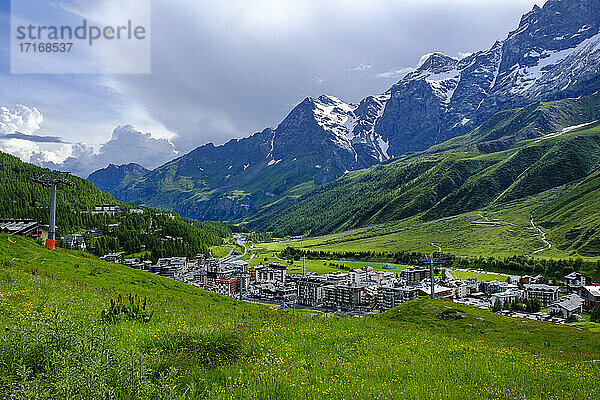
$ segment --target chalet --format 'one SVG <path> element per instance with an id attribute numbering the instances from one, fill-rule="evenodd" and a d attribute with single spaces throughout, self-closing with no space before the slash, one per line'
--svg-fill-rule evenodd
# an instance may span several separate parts
<path id="1" fill-rule="evenodd" d="M 592 282 L 591 278 L 578 272 L 573 272 L 565 276 L 565 280 L 568 293 L 578 293 L 582 287 L 587 286 L 591 286 Z"/>
<path id="2" fill-rule="evenodd" d="M 447 297 L 449 298 L 453 296 L 453 288 L 446 287 L 435 284 L 434 289 L 435 297 Z M 418 287 L 418 296 L 431 296 L 431 288 L 430 283 L 422 285 Z"/>
<path id="3" fill-rule="evenodd" d="M 365 282 L 370 280 L 369 275 L 369 273 L 371 273 L 375 270 L 370 266 L 364 266 L 366 267 L 358 268 L 354 269 L 350 271 L 349 277 L 352 282 L 355 283 Z"/>
<path id="4" fill-rule="evenodd" d="M 239 294 L 240 281 L 239 277 L 231 271 L 217 273 L 217 278 L 211 282 L 210 286 L 211 290 L 217 293 L 228 296 L 234 296 Z"/>
<path id="5" fill-rule="evenodd" d="M 87 236 L 91 236 L 95 238 L 101 237 L 103 235 L 103 231 L 100 229 L 94 229 L 86 231 L 84 235 Z"/>
<path id="6" fill-rule="evenodd" d="M 520 277 L 520 282 L 523 284 L 531 284 L 536 283 L 544 277 L 541 275 L 534 276 L 526 275 L 525 275 Z"/>
<path id="7" fill-rule="evenodd" d="M 380 282 L 393 279 L 395 275 L 394 274 L 393 272 L 389 271 L 374 271 L 368 273 L 368 281 L 375 282 Z"/>
<path id="8" fill-rule="evenodd" d="M 489 296 L 495 293 L 505 292 L 508 290 L 517 289 L 518 285 L 514 284 L 510 284 L 506 282 L 502 282 L 497 280 L 492 280 L 494 281 L 481 282 L 480 287 L 481 291 L 485 292 Z"/>
<path id="9" fill-rule="evenodd" d="M 46 240 L 48 237 L 48 225 L 43 225 L 33 220 L 2 220 L 0 223 L 0 232 L 27 237 L 29 238 Z"/>
<path id="10" fill-rule="evenodd" d="M 570 317 L 575 314 L 579 315 L 582 313 L 584 300 L 578 295 L 573 293 L 562 297 L 557 301 L 553 303 L 548 306 L 548 314 L 559 314 L 566 319 Z"/>
<path id="11" fill-rule="evenodd" d="M 67 245 L 72 248 L 77 248 L 81 249 L 85 251 L 86 247 L 85 238 L 83 234 L 72 234 L 68 235 L 64 235 L 62 238 L 65 245 Z"/>
<path id="12" fill-rule="evenodd" d="M 96 215 L 101 214 L 109 215 L 111 216 L 120 211 L 120 206 L 116 205 L 104 204 L 102 205 L 96 205 L 92 211 L 92 215 Z"/>
<path id="13" fill-rule="evenodd" d="M 580 290 L 579 295 L 583 298 L 584 302 L 583 307 L 584 309 L 589 311 L 593 310 L 596 305 L 600 303 L 600 286 L 583 286 Z"/>
<path id="14" fill-rule="evenodd" d="M 323 286 L 324 305 L 335 309 L 347 311 L 354 310 L 364 305 L 364 296 L 366 293 L 365 285 L 345 284 L 339 284 Z"/>
<path id="15" fill-rule="evenodd" d="M 151 268 L 151 272 L 171 279 L 175 279 L 176 275 L 184 273 L 187 265 L 186 258 L 184 257 L 173 257 L 169 258 L 159 258 L 156 265 Z"/>
<path id="16" fill-rule="evenodd" d="M 391 284 L 383 285 L 377 287 L 377 303 L 381 311 L 387 310 L 397 306 L 404 302 L 418 298 L 418 289 L 414 287 L 398 287 Z"/>
<path id="17" fill-rule="evenodd" d="M 467 283 L 460 281 L 455 281 L 448 285 L 453 288 L 453 295 L 455 299 L 458 299 L 468 297 L 471 292 L 469 285 Z"/>
<path id="18" fill-rule="evenodd" d="M 339 271 L 335 272 L 334 272 L 326 274 L 327 281 L 334 284 L 343 282 L 348 280 L 350 274 Z"/>
<path id="19" fill-rule="evenodd" d="M 540 302 L 543 307 L 546 307 L 550 304 L 558 300 L 559 296 L 559 287 L 542 284 L 527 284 L 529 285 L 524 285 L 525 289 L 525 299 L 529 300 L 537 298 Z"/>
<path id="20" fill-rule="evenodd" d="M 110 253 L 100 257 L 102 260 L 110 262 L 119 263 L 121 258 L 121 254 L 119 253 Z"/>
<path id="21" fill-rule="evenodd" d="M 128 258 L 124 260 L 124 264 L 132 268 L 142 270 L 145 268 L 145 264 L 142 262 L 137 258 Z"/>
<path id="22" fill-rule="evenodd" d="M 256 285 L 260 297 L 270 301 L 281 302 L 293 302 L 296 298 L 296 284 L 290 283 L 283 285 L 276 285 L 272 283 L 263 283 Z"/>

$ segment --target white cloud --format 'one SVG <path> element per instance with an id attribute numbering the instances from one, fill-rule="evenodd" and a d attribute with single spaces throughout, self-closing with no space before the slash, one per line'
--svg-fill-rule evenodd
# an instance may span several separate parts
<path id="1" fill-rule="evenodd" d="M 378 78 L 389 78 L 400 79 L 402 78 L 409 73 L 415 71 L 415 68 L 409 67 L 405 67 L 407 68 L 393 68 L 385 72 L 374 75 Z"/>
<path id="2" fill-rule="evenodd" d="M 150 133 L 142 133 L 130 125 L 122 125 L 113 130 L 111 139 L 96 149 L 83 143 L 74 144 L 71 149 L 71 155 L 62 162 L 58 163 L 47 160 L 45 154 L 39 152 L 32 156 L 32 161 L 40 165 L 70 172 L 81 177 L 86 177 L 91 173 L 110 164 L 118 164 L 137 163 L 151 169 L 175 158 L 178 154 L 170 140 L 162 138 L 158 139 L 153 138 Z"/>
<path id="3" fill-rule="evenodd" d="M 40 126 L 43 121 L 43 116 L 37 108 L 18 104 L 13 111 L 5 106 L 0 107 L 0 134 L 9 134 L 19 132 L 27 134 L 31 134 L 40 129 Z"/>
<path id="4" fill-rule="evenodd" d="M 349 69 L 352 71 L 366 71 L 374 67 L 372 65 L 368 63 L 362 63 L 358 65 Z"/>
<path id="5" fill-rule="evenodd" d="M 37 108 L 23 105 L 18 105 L 12 110 L 4 106 L 0 106 L 0 151 L 14 155 L 27 162 L 31 162 L 44 167 L 69 171 L 79 176 L 86 177 L 92 172 L 109 164 L 124 164 L 134 162 L 148 168 L 154 168 L 174 158 L 179 154 L 170 139 L 164 138 L 155 138 L 149 133 L 143 133 L 129 125 L 121 125 L 114 129 L 110 140 L 98 146 L 94 146 L 81 142 L 75 144 L 63 143 L 58 137 L 33 135 L 39 130 L 44 118 L 42 114 Z"/>

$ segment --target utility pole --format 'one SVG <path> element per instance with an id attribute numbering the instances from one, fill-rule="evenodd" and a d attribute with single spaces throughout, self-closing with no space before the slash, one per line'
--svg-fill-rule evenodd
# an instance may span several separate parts
<path id="1" fill-rule="evenodd" d="M 303 275 L 305 278 L 306 274 L 306 271 L 305 266 L 306 256 L 304 256 L 302 257 L 303 263 Z"/>
<path id="2" fill-rule="evenodd" d="M 76 186 L 74 183 L 64 178 L 47 178 L 43 175 L 38 178 L 29 178 L 30 181 L 37 183 L 45 187 L 51 187 L 51 197 L 49 221 L 48 238 L 45 243 L 45 247 L 49 249 L 55 249 L 56 233 L 56 197 L 57 187 L 59 184 L 63 184 L 67 186 Z"/>
<path id="3" fill-rule="evenodd" d="M 240 265 L 239 269 L 240 273 L 239 274 L 239 300 L 241 301 L 243 297 L 243 280 L 244 272 L 243 274 L 243 269 Z"/>
<path id="4" fill-rule="evenodd" d="M 431 291 L 431 298 L 434 299 L 435 299 L 435 291 L 434 293 L 435 287 L 434 268 L 433 254 L 432 252 L 430 259 L 430 271 Z"/>

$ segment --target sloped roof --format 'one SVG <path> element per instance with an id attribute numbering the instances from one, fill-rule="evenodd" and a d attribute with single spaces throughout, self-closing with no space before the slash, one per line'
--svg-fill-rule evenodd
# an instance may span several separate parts
<path id="1" fill-rule="evenodd" d="M 41 225 L 37 222 L 32 220 L 6 220 L 4 221 L 0 221 L 0 232 L 6 232 L 12 234 L 24 234 Z"/>
<path id="2" fill-rule="evenodd" d="M 584 289 L 594 296 L 596 297 L 600 297 L 600 286 L 584 286 Z"/>
<path id="3" fill-rule="evenodd" d="M 556 302 L 550 305 L 550 307 L 557 306 L 565 309 L 569 311 L 573 311 L 579 308 L 583 303 L 583 299 L 576 294 L 570 294 L 561 298 Z"/>

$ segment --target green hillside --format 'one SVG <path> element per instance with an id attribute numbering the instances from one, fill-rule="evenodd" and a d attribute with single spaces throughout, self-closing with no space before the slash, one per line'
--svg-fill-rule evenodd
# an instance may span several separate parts
<path id="1" fill-rule="evenodd" d="M 100 191 L 89 181 L 73 176 L 67 177 L 75 183 L 75 187 L 60 186 L 57 191 L 57 226 L 59 234 L 78 233 L 93 229 L 101 229 L 104 235 L 99 238 L 86 238 L 88 249 L 101 256 L 109 252 L 122 250 L 129 254 L 144 251 L 152 252 L 152 257 L 186 255 L 192 257 L 201 252 L 208 254 L 208 246 L 221 245 L 223 237 L 231 236 L 231 228 L 223 223 L 202 222 L 181 218 L 176 215 L 168 215 L 156 209 L 143 208 L 144 214 L 130 214 L 129 210 L 138 206 L 118 201 L 107 192 Z M 55 174 L 55 172 L 24 162 L 13 156 L 0 152 L 0 219 L 31 219 L 44 223 L 48 222 L 51 190 L 29 180 L 29 178 Z M 115 204 L 120 206 L 123 212 L 113 216 L 103 215 L 92 215 L 91 211 L 98 204 Z M 173 239 L 162 240 L 168 236 Z"/>
<path id="2" fill-rule="evenodd" d="M 29 178 L 36 178 L 51 171 L 22 161 L 14 156 L 0 152 L 0 218 L 27 218 L 47 222 L 48 218 L 50 199 L 50 190 L 30 181 Z M 57 220 L 65 233 L 79 226 L 87 226 L 92 218 L 90 214 L 80 212 L 93 210 L 94 206 L 100 204 L 118 204 L 125 207 L 125 203 L 118 202 L 109 193 L 100 191 L 89 181 L 71 175 L 68 179 L 75 183 L 76 187 L 61 186 L 57 192 Z"/>
<path id="3" fill-rule="evenodd" d="M 596 192 L 600 190 L 597 179 L 592 179 L 600 167 L 600 123 L 589 120 L 600 113 L 600 95 L 587 98 L 533 105 L 522 109 L 500 113 L 468 135 L 450 141 L 420 153 L 411 154 L 366 170 L 352 172 L 333 182 L 322 186 L 295 200 L 282 201 L 264 208 L 259 215 L 249 220 L 249 226 L 257 230 L 272 231 L 275 236 L 307 234 L 315 236 L 381 224 L 390 224 L 402 227 L 421 223 L 436 224 L 437 220 L 476 211 L 492 209 L 496 212 L 515 203 L 529 204 L 523 216 L 529 224 L 530 215 L 537 207 L 527 199 L 541 195 L 549 190 L 556 190 L 555 196 L 564 196 L 554 207 L 568 207 L 564 199 L 574 184 L 584 182 L 590 207 L 571 207 L 573 220 L 585 218 L 593 225 L 584 228 L 591 231 L 600 228 L 600 218 Z M 594 240 L 574 241 L 574 234 L 557 239 L 562 244 L 559 250 L 570 254 L 599 255 L 600 249 Z M 549 207 L 541 217 L 541 227 L 557 228 Z M 503 141 L 504 145 L 489 145 L 491 139 Z M 574 124 L 583 125 L 582 121 L 591 122 L 577 128 L 568 128 Z"/>
<path id="4" fill-rule="evenodd" d="M 600 394 L 597 382 L 600 365 L 588 361 L 600 358 L 598 332 L 510 318 L 445 301 L 417 300 L 376 316 L 360 318 L 327 316 L 313 311 L 297 310 L 295 315 L 264 305 L 243 303 L 127 267 L 101 262 L 86 254 L 64 250 L 49 251 L 26 239 L 0 235 L 0 391 L 4 397 L 28 399 L 61 398 L 179 399 L 196 398 L 224 399 L 301 398 L 522 399 L 597 398 Z M 101 319 L 102 312 L 119 293 L 145 295 L 152 317 L 117 322 Z"/>
<path id="5" fill-rule="evenodd" d="M 425 221 L 417 216 L 394 222 L 379 224 L 343 232 L 298 240 L 283 240 L 259 245 L 265 249 L 279 251 L 289 246 L 314 251 L 339 252 L 352 252 L 367 251 L 381 252 L 416 251 L 426 253 L 436 251 L 438 246 L 446 253 L 465 257 L 482 256 L 508 257 L 514 255 L 535 255 L 539 257 L 562 258 L 579 257 L 597 259 L 599 254 L 598 229 L 600 219 L 599 176 L 597 172 L 580 182 L 566 185 L 523 199 L 502 204 L 493 204 L 474 211 L 430 221 Z M 531 225 L 532 213 L 534 217 L 534 224 L 541 229 L 552 246 L 548 248 L 539 231 Z"/>

